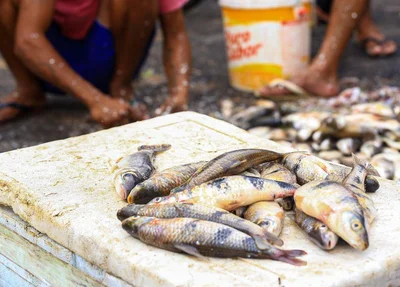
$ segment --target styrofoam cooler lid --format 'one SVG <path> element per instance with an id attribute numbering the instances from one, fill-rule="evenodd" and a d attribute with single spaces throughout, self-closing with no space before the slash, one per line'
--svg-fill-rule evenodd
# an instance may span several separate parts
<path id="1" fill-rule="evenodd" d="M 281 7 L 288 7 L 300 5 L 303 2 L 300 0 L 219 0 L 219 5 L 223 7 L 226 7 L 240 9 L 267 9 Z"/>

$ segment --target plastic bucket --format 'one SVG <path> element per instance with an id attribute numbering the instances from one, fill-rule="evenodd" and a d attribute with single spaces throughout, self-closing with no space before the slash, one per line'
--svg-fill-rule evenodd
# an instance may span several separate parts
<path id="1" fill-rule="evenodd" d="M 233 87 L 241 90 L 250 91 L 258 90 L 276 78 L 288 78 L 307 67 L 310 57 L 310 44 L 311 38 L 310 15 L 308 1 L 304 2 L 300 0 L 219 0 L 222 11 L 227 53 L 230 82 Z"/>

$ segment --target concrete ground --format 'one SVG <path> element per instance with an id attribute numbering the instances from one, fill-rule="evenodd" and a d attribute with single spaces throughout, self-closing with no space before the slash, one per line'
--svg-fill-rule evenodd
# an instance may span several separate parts
<path id="1" fill-rule="evenodd" d="M 189 32 L 192 46 L 193 62 L 193 74 L 191 84 L 191 99 L 190 110 L 215 115 L 219 109 L 219 100 L 225 98 L 232 98 L 237 104 L 251 102 L 252 95 L 232 89 L 229 85 L 226 63 L 225 47 L 220 10 L 215 0 L 207 0 L 197 8 L 186 14 L 187 28 Z M 88 133 L 102 129 L 96 123 L 92 122 L 85 107 L 71 97 L 61 97 L 49 96 L 48 107 L 43 113 L 28 116 L 0 126 L 0 152 L 6 151 Z M 371 88 L 387 84 L 400 86 L 400 53 L 390 58 L 374 59 L 368 58 L 353 40 L 348 46 L 343 57 L 339 73 L 340 77 L 358 77 Z M 162 37 L 158 35 L 147 62 L 142 72 L 142 78 L 136 82 L 136 95 L 153 108 L 158 106 L 167 95 L 166 81 L 162 71 L 161 62 L 161 51 Z M 383 0 L 374 2 L 373 11 L 374 17 L 386 35 L 400 43 L 400 30 L 398 26 L 400 18 L 400 3 L 396 0 Z M 13 80 L 3 60 L 0 57 L 0 97 L 9 93 L 13 90 Z M 326 26 L 319 26 L 314 29 L 312 48 L 314 55 L 322 40 Z"/>

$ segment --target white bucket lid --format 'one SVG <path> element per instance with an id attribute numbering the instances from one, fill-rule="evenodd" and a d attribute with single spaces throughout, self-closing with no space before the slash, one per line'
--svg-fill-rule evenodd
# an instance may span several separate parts
<path id="1" fill-rule="evenodd" d="M 240 9 L 265 9 L 283 7 L 289 7 L 296 6 L 302 3 L 302 1 L 300 0 L 219 0 L 219 5 L 223 7 L 226 7 Z"/>

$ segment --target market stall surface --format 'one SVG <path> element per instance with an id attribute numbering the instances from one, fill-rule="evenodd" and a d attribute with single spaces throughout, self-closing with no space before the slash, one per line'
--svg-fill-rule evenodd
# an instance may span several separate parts
<path id="1" fill-rule="evenodd" d="M 250 104 L 253 100 L 253 95 L 234 90 L 230 87 L 228 78 L 224 37 L 220 10 L 216 0 L 207 0 L 195 9 L 186 13 L 186 23 L 191 41 L 193 60 L 193 71 L 190 86 L 191 103 L 190 110 L 207 114 L 214 115 L 220 110 L 219 100 L 226 98 L 232 99 L 236 104 Z M 0 124 L 0 152 L 12 150 L 18 148 L 30 146 L 45 142 L 89 133 L 101 129 L 98 125 L 90 121 L 87 109 L 76 100 L 71 97 L 53 97 L 49 98 L 48 108 L 42 113 L 27 117 L 8 124 Z M 365 55 L 353 39 L 348 46 L 342 59 L 339 77 L 360 77 L 362 86 L 374 89 L 383 85 L 400 85 L 400 75 L 399 71 L 400 61 L 399 53 L 391 58 L 382 58 L 372 59 Z M 146 65 L 142 71 L 142 77 L 136 84 L 136 93 L 139 99 L 144 100 L 153 109 L 159 105 L 167 95 L 166 79 L 161 66 L 162 58 L 162 45 L 161 28 L 158 34 Z M 395 40 L 400 44 L 400 29 L 398 29 L 400 5 L 397 0 L 372 1 L 374 18 L 387 37 Z M 14 86 L 13 81 L 4 61 L 0 58 L 0 97 L 12 91 Z M 327 26 L 317 26 L 313 32 L 313 54 L 318 50 Z"/>
<path id="2" fill-rule="evenodd" d="M 187 255 L 177 254 L 149 246 L 129 236 L 122 228 L 116 216 L 117 210 L 126 205 L 115 192 L 110 171 L 111 164 L 120 157 L 135 151 L 140 144 L 172 143 L 172 149 L 160 155 L 156 159 L 157 168 L 162 169 L 176 165 L 203 160 L 209 160 L 226 151 L 242 148 L 265 148 L 283 152 L 289 150 L 269 140 L 263 140 L 227 123 L 191 112 L 186 112 L 153 119 L 91 134 L 0 154 L 0 205 L 9 206 L 21 219 L 5 208 L 0 208 L 0 245 L 13 247 L 0 249 L 0 272 L 20 274 L 24 271 L 32 275 L 24 278 L 29 284 L 58 286 L 79 283 L 89 285 L 102 284 L 116 286 L 128 285 L 141 286 L 226 286 L 400 286 L 400 247 L 398 240 L 400 233 L 399 216 L 400 188 L 391 181 L 380 180 L 381 188 L 371 196 L 378 210 L 378 215 L 371 228 L 369 249 L 361 253 L 342 242 L 331 252 L 323 251 L 309 241 L 290 219 L 286 218 L 282 237 L 285 249 L 304 249 L 309 254 L 302 258 L 308 262 L 308 266 L 300 267 L 269 260 L 195 258 Z M 54 272 L 43 272 L 42 266 L 54 266 Z M 4 286 L 13 285 L 3 277 Z M 60 259 L 51 259 L 49 254 L 43 248 Z M 29 262 L 23 260 L 24 256 L 31 258 Z"/>

